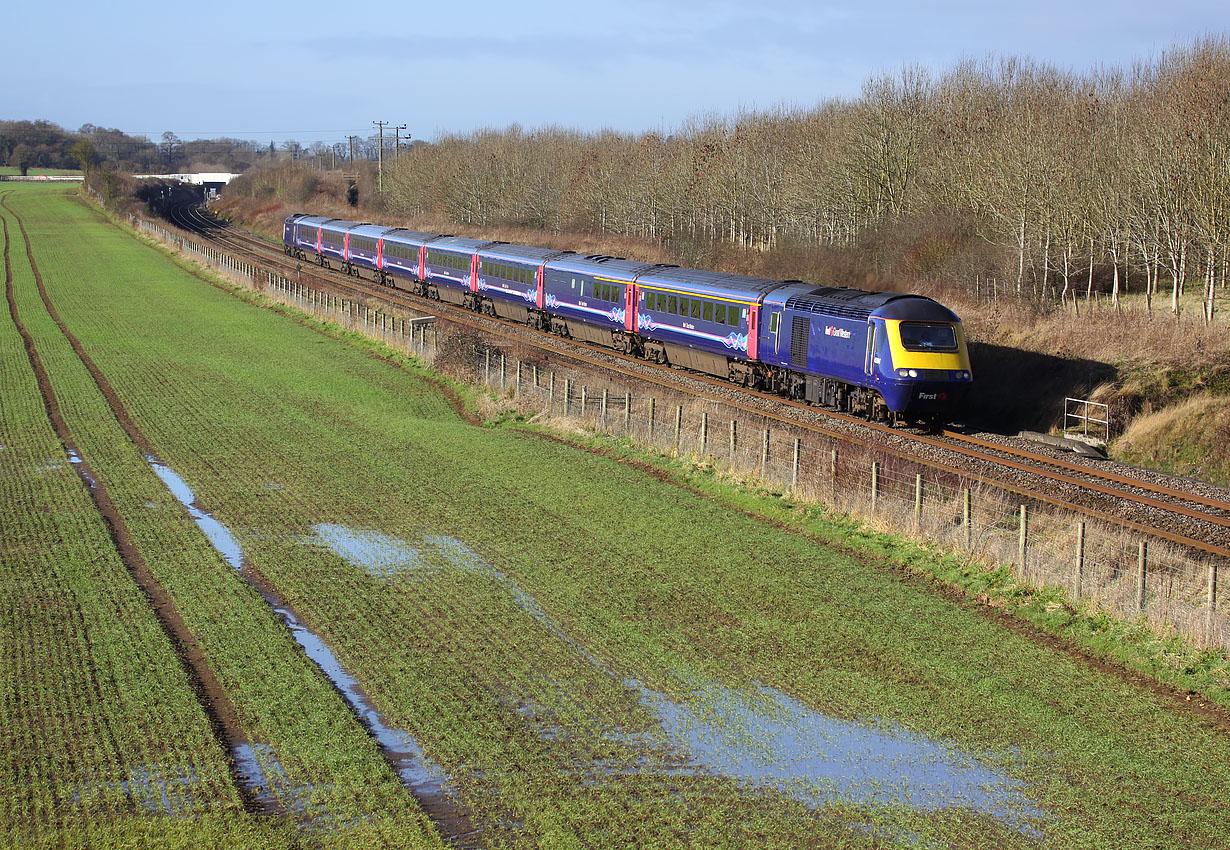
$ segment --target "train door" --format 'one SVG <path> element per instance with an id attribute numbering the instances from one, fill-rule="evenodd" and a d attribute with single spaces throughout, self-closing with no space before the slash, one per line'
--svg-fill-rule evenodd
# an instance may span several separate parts
<path id="1" fill-rule="evenodd" d="M 624 289 L 625 315 L 625 319 L 624 326 L 627 331 L 633 332 L 637 330 L 637 311 L 635 285 L 627 284 Z"/>
<path id="2" fill-rule="evenodd" d="M 770 314 L 769 321 L 769 326 L 768 330 L 771 341 L 773 353 L 777 358 L 779 347 L 779 334 L 781 322 L 781 311 L 775 310 Z"/>
<path id="3" fill-rule="evenodd" d="M 865 361 L 865 374 L 878 380 L 886 368 L 882 363 L 883 355 L 887 338 L 886 326 L 882 319 L 872 318 L 868 320 L 867 337 L 867 345 Z"/>
<path id="4" fill-rule="evenodd" d="M 875 343 L 875 335 L 876 323 L 874 319 L 869 319 L 867 327 L 866 342 L 865 365 L 864 370 L 866 375 L 870 376 L 873 372 L 873 361 L 876 348 Z"/>
<path id="5" fill-rule="evenodd" d="M 759 355 L 758 346 L 759 322 L 759 316 L 760 304 L 752 304 L 749 309 L 748 347 L 747 349 L 749 361 L 757 359 Z"/>

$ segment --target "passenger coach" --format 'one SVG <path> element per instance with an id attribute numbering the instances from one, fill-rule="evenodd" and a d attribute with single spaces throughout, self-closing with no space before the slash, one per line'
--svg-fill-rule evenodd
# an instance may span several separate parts
<path id="1" fill-rule="evenodd" d="M 334 260 L 350 274 L 368 273 L 374 280 L 428 297 L 645 358 L 714 375 L 738 384 L 886 421 L 936 419 L 952 416 L 972 382 L 967 346 L 959 317 L 930 298 L 902 293 L 879 293 L 637 262 L 604 255 L 587 255 L 296 214 L 284 222 L 286 252 L 331 268 Z"/>

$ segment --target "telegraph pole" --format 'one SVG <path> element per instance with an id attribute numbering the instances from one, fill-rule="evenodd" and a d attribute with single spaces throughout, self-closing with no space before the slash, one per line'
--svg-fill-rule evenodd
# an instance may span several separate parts
<path id="1" fill-rule="evenodd" d="M 395 132 L 395 160 L 399 159 L 399 131 L 407 128 L 407 125 L 398 125 L 393 128 Z"/>
<path id="2" fill-rule="evenodd" d="M 356 136 L 352 135 L 348 136 L 349 144 L 349 158 L 353 171 L 353 166 L 355 158 L 355 146 Z"/>
<path id="3" fill-rule="evenodd" d="M 385 125 L 389 123 L 385 121 L 372 121 L 379 129 L 378 167 L 378 189 L 379 193 L 383 194 L 383 130 Z"/>

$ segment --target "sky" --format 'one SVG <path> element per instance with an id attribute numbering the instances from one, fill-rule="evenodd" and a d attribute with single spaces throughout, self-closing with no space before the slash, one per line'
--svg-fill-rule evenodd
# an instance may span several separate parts
<path id="1" fill-rule="evenodd" d="M 939 74 L 965 59 L 1016 55 L 1076 72 L 1152 59 L 1206 35 L 1230 35 L 1229 0 L 1058 0 L 961 2 L 753 0 L 708 3 L 697 0 L 562 0 L 322 3 L 311 0 L 272 4 L 226 0 L 200 4 L 64 1 L 56 4 L 54 21 L 37 3 L 11 4 L 4 14 L 6 36 L 0 56 L 0 120 L 47 119 L 71 131 L 90 123 L 156 139 L 168 130 L 183 139 L 230 137 L 262 142 L 334 142 L 375 132 L 375 120 L 406 126 L 400 135 L 427 140 L 486 128 L 558 126 L 583 131 L 669 132 L 698 116 L 780 107 L 809 107 L 833 98 L 856 97 L 867 79 L 917 65 Z"/>

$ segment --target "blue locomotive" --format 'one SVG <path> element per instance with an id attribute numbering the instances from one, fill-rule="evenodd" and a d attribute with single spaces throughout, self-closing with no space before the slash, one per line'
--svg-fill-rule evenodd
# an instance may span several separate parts
<path id="1" fill-rule="evenodd" d="M 867 416 L 878 421 L 946 420 L 958 408 L 972 381 L 968 351 L 959 317 L 926 296 L 830 287 L 638 262 L 602 255 L 587 255 L 297 214 L 285 219 L 284 243 L 287 254 L 403 290 L 645 358 L 710 374 L 740 385 Z"/>

